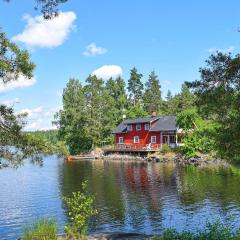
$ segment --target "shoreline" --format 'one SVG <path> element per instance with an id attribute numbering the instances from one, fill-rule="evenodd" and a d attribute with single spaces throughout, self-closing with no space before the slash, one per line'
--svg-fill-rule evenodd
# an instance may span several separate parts
<path id="1" fill-rule="evenodd" d="M 231 165 L 226 160 L 214 158 L 211 158 L 207 155 L 203 155 L 195 157 L 189 158 L 185 158 L 182 156 L 173 152 L 162 154 L 153 154 L 146 156 L 139 156 L 128 154 L 122 154 L 116 153 L 112 154 L 104 155 L 102 151 L 93 151 L 89 154 L 85 154 L 72 156 L 67 156 L 64 158 L 66 162 L 90 161 L 102 160 L 103 161 L 110 161 L 133 162 L 142 162 L 146 163 L 150 162 L 155 163 L 167 163 L 171 162 L 185 166 L 190 165 L 192 165 L 198 167 L 206 167 L 211 165 L 216 166 L 228 168 Z"/>
<path id="2" fill-rule="evenodd" d="M 202 167 L 211 165 L 215 165 L 225 167 L 229 167 L 230 165 L 227 161 L 220 159 L 209 159 L 205 157 L 196 157 L 187 159 L 180 156 L 172 157 L 165 157 L 155 156 L 141 157 L 137 156 L 125 155 L 114 154 L 106 156 L 98 157 L 97 156 L 96 160 L 113 161 L 125 161 L 144 162 L 148 162 L 165 163 L 172 162 L 177 163 L 183 165 L 192 165 Z"/>

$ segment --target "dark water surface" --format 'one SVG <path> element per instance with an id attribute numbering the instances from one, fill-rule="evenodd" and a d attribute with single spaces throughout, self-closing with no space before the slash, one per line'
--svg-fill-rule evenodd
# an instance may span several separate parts
<path id="1" fill-rule="evenodd" d="M 79 190 L 83 180 L 89 180 L 89 189 L 95 196 L 95 201 L 99 214 L 90 226 L 90 232 L 134 232 L 150 234 L 160 233 L 165 228 L 174 227 L 180 231 L 189 229 L 194 230 L 202 227 L 208 221 L 215 221 L 219 219 L 226 222 L 230 219 L 235 227 L 240 227 L 240 170 L 236 169 L 232 170 L 211 169 L 203 170 L 192 167 L 181 167 L 171 163 L 166 164 L 158 163 L 136 163 L 106 162 L 100 161 L 71 163 L 65 164 L 62 160 L 52 156 L 45 159 L 43 168 L 29 164 L 17 169 L 6 169 L 0 170 L 0 239 L 15 239 L 20 236 L 23 228 L 38 218 L 46 216 L 55 218 L 61 227 L 59 231 L 61 232 L 66 221 L 66 216 L 61 196 L 68 195 L 73 191 Z"/>

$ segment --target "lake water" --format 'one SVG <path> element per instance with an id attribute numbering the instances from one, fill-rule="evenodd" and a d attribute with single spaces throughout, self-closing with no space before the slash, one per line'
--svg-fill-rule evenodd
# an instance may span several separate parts
<path id="1" fill-rule="evenodd" d="M 232 170 L 210 169 L 198 169 L 192 166 L 186 167 L 181 167 L 172 163 L 140 163 L 106 162 L 100 161 L 90 162 L 64 163 L 62 159 L 53 156 L 46 158 L 42 167 L 27 164 L 19 169 L 6 169 L 0 170 L 0 239 L 15 239 L 20 236 L 24 227 L 39 218 L 45 216 L 54 218 L 61 226 L 58 231 L 63 232 L 63 225 L 67 220 L 61 196 L 70 194 L 80 189 L 82 181 L 89 180 L 89 189 L 95 196 L 95 203 L 99 213 L 90 225 L 90 232 L 134 232 L 150 234 L 159 234 L 164 228 L 174 227 L 180 231 L 190 229 L 194 231 L 204 226 L 207 221 L 213 222 L 217 220 L 226 221 L 230 220 L 235 227 L 240 227 L 240 170 L 236 169 Z"/>

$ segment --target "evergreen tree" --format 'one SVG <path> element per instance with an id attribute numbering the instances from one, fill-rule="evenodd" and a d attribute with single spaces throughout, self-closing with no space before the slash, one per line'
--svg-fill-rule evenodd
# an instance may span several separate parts
<path id="1" fill-rule="evenodd" d="M 138 73 L 137 69 L 134 67 L 130 72 L 130 78 L 128 81 L 128 89 L 130 96 L 130 100 L 132 104 L 133 105 L 142 104 L 143 91 L 144 87 L 142 81 L 141 83 L 142 74 Z"/>
<path id="2" fill-rule="evenodd" d="M 148 111 L 148 114 L 152 114 L 154 112 L 159 112 L 161 107 L 162 102 L 161 95 L 161 88 L 158 77 L 155 73 L 156 72 L 152 71 L 149 76 L 148 80 L 146 83 L 146 89 L 143 97 L 144 103 L 144 108 L 147 113 Z"/>
<path id="3" fill-rule="evenodd" d="M 173 97 L 171 91 L 169 89 L 166 96 L 166 100 L 169 101 L 171 101 Z"/>

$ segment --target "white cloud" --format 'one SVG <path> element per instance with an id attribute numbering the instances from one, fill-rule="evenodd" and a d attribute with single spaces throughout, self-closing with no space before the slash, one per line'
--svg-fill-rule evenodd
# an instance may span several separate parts
<path id="1" fill-rule="evenodd" d="M 86 56 L 93 56 L 105 54 L 107 51 L 108 50 L 102 47 L 98 47 L 97 48 L 96 43 L 92 43 L 87 46 L 86 47 L 86 51 L 85 51 L 82 53 Z"/>
<path id="2" fill-rule="evenodd" d="M 47 20 L 40 16 L 32 17 L 29 15 L 25 15 L 24 20 L 28 21 L 23 32 L 13 37 L 12 40 L 22 42 L 26 44 L 27 46 L 32 47 L 36 46 L 39 47 L 43 47 L 50 48 L 59 46 L 63 44 L 66 39 L 73 28 L 73 23 L 76 18 L 76 13 L 69 11 L 71 12 L 60 12 L 59 16 L 51 20 Z"/>
<path id="3" fill-rule="evenodd" d="M 210 53 L 216 53 L 218 51 L 219 52 L 226 53 L 233 52 L 236 48 L 234 46 L 230 46 L 226 48 L 209 48 L 208 51 Z"/>
<path id="4" fill-rule="evenodd" d="M 113 78 L 115 79 L 116 78 L 122 75 L 122 68 L 120 66 L 114 65 L 105 65 L 93 71 L 91 75 L 95 75 L 99 78 L 103 78 L 101 79 L 106 80 L 112 77 Z"/>
<path id="5" fill-rule="evenodd" d="M 28 131 L 43 130 L 54 129 L 58 128 L 54 125 L 52 125 L 52 121 L 54 120 L 54 114 L 62 108 L 60 107 L 58 107 L 49 109 L 45 109 L 41 106 L 38 106 L 38 107 L 30 109 L 31 108 L 25 108 L 18 112 L 18 114 L 23 113 L 28 113 L 27 122 L 27 124 L 24 129 Z"/>
<path id="6" fill-rule="evenodd" d="M 21 102 L 19 98 L 14 98 L 12 99 L 11 99 L 0 101 L 0 104 L 3 104 L 8 106 L 12 106 L 17 103 L 20 103 Z"/>
<path id="7" fill-rule="evenodd" d="M 20 75 L 18 79 L 18 80 L 11 81 L 7 83 L 4 84 L 3 81 L 2 82 L 0 78 L 0 93 L 9 91 L 19 88 L 24 88 L 29 87 L 33 85 L 37 82 L 35 77 L 34 79 L 34 77 L 30 79 L 26 78 L 22 75 Z"/>
<path id="8" fill-rule="evenodd" d="M 34 115 L 36 115 L 35 117 L 41 116 L 39 115 L 43 113 L 43 107 L 41 106 L 38 107 L 37 107 L 33 109 L 26 108 L 21 110 L 19 113 L 19 114 L 26 113 L 28 114 L 28 117 L 34 117 Z"/>

